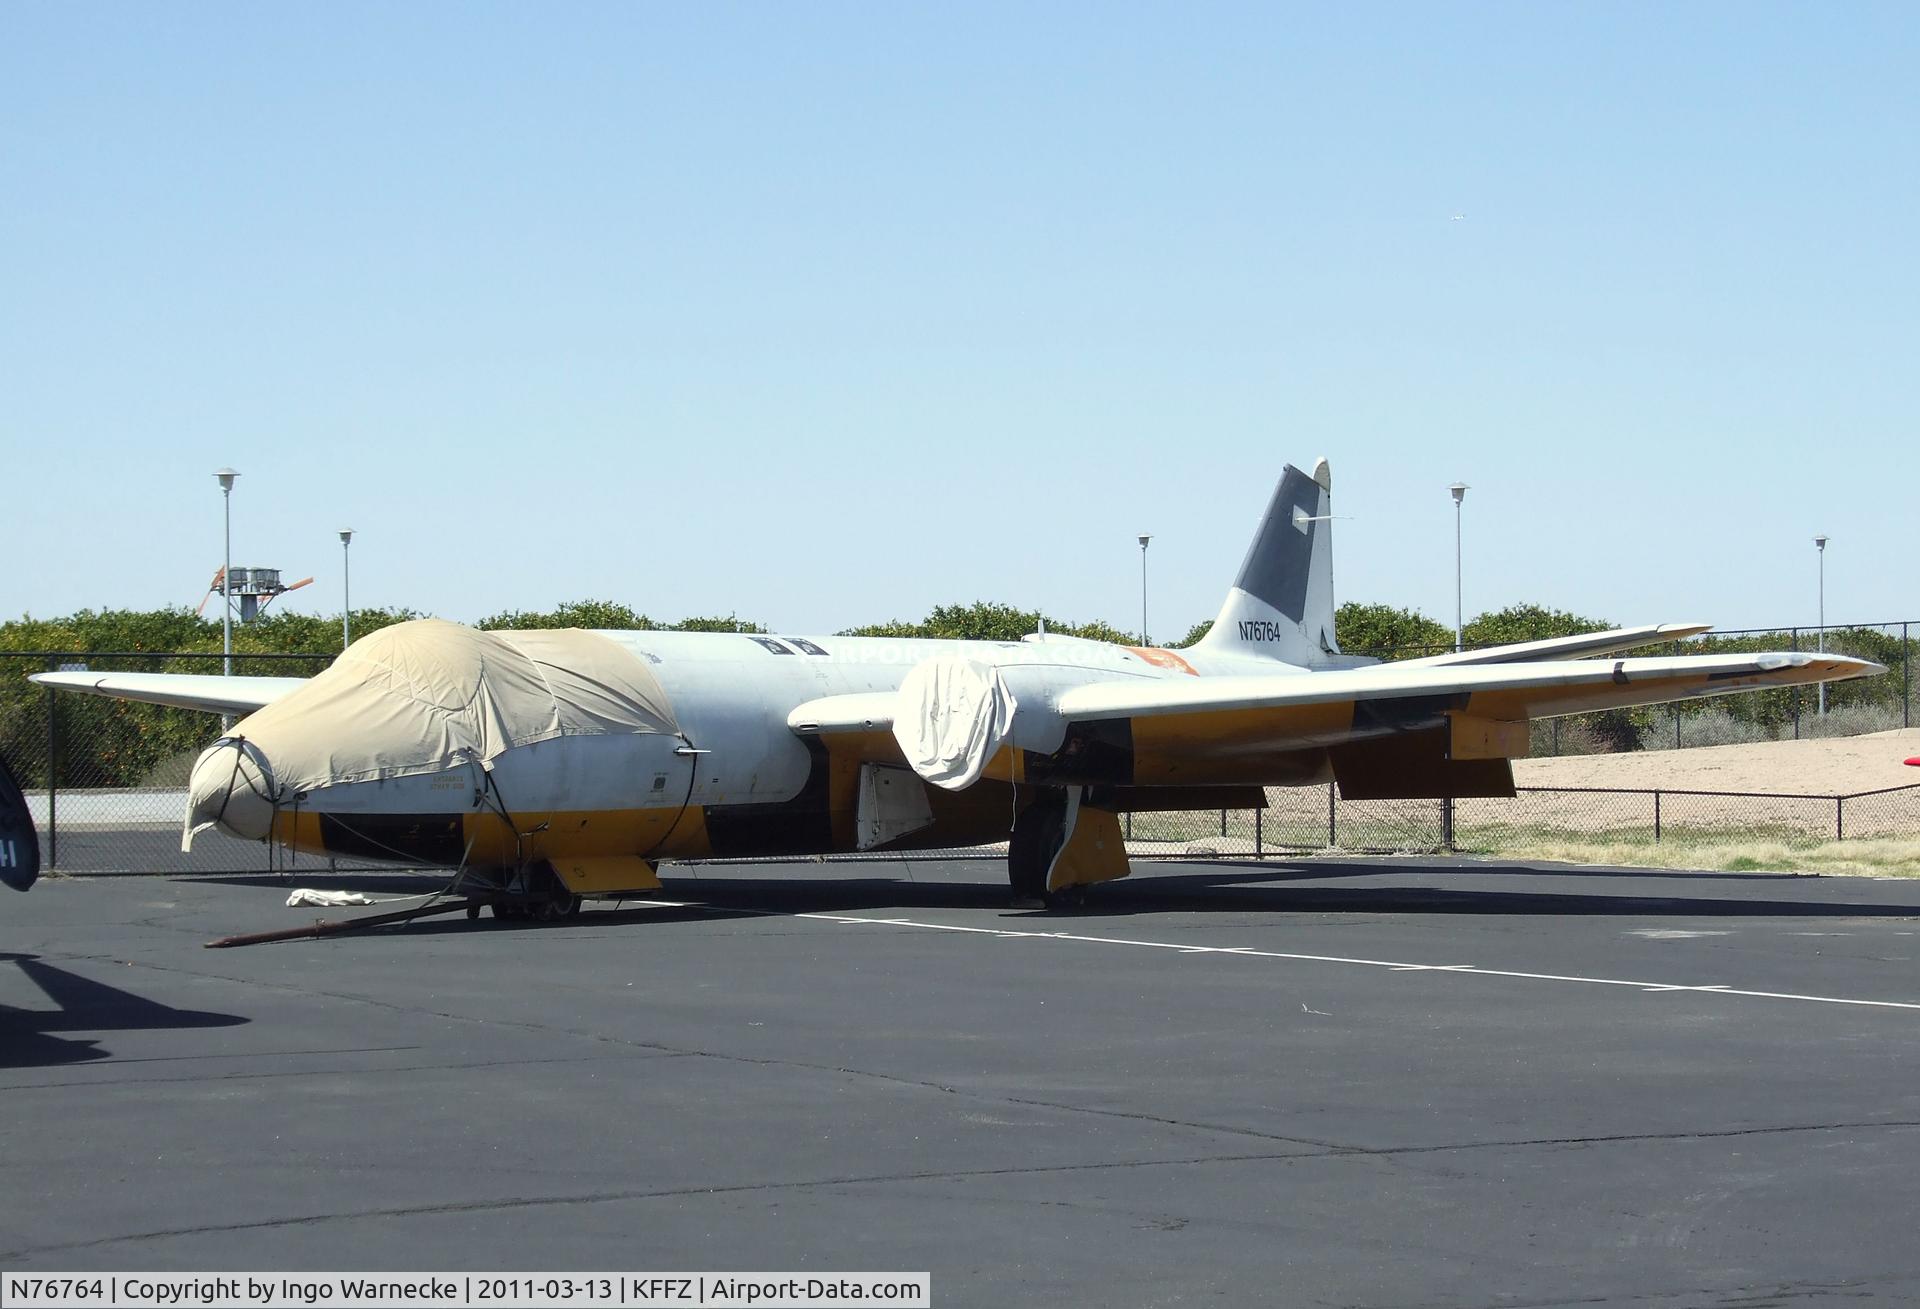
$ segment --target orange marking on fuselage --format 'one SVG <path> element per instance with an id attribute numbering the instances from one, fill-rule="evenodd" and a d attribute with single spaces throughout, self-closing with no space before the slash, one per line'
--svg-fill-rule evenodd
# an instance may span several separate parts
<path id="1" fill-rule="evenodd" d="M 1179 654 L 1166 649 L 1151 647 L 1123 647 L 1151 664 L 1163 668 L 1182 672 L 1188 675 L 1199 676 L 1197 670 Z"/>

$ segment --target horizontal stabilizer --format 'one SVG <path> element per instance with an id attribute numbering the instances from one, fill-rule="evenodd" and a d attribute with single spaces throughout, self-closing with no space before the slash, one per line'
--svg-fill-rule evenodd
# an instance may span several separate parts
<path id="1" fill-rule="evenodd" d="M 38 673 L 28 676 L 32 682 L 62 690 L 113 698 L 223 714 L 247 714 L 259 709 L 305 683 L 303 678 L 83 671 Z"/>
<path id="2" fill-rule="evenodd" d="M 1625 651 L 1652 644 L 1676 641 L 1711 630 L 1711 624 L 1654 624 L 1456 652 L 1396 662 L 1397 667 L 1454 667 L 1541 660 L 1561 660 L 1585 658 Z"/>

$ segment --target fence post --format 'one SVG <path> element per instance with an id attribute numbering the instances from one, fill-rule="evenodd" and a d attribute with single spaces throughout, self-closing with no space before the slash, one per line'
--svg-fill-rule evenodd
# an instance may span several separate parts
<path id="1" fill-rule="evenodd" d="M 1793 716 L 1794 740 L 1800 740 L 1800 716 L 1801 694 L 1800 690 L 1797 686 L 1792 690 L 1793 700 Z M 1793 652 L 1798 652 L 1798 627 L 1791 629 L 1790 648 Z"/>
<path id="2" fill-rule="evenodd" d="M 1911 727 L 1911 664 L 1912 654 L 1909 636 L 1909 624 L 1903 621 L 1902 628 L 1903 709 L 1903 727 Z"/>
<path id="3" fill-rule="evenodd" d="M 1263 808 L 1257 808 L 1254 813 L 1255 855 L 1257 859 L 1263 859 Z"/>
<path id="4" fill-rule="evenodd" d="M 1442 820 L 1444 848 L 1449 852 L 1455 852 L 1454 809 L 1454 799 L 1449 796 L 1442 799 Z"/>
<path id="5" fill-rule="evenodd" d="M 1836 808 L 1836 842 L 1844 840 L 1844 806 L 1845 796 L 1835 796 Z"/>
<path id="6" fill-rule="evenodd" d="M 1679 706 L 1676 701 L 1673 710 L 1674 736 L 1674 745 L 1676 749 L 1682 748 L 1681 733 L 1681 718 Z"/>
<path id="7" fill-rule="evenodd" d="M 1224 808 L 1220 812 L 1220 834 L 1224 839 L 1228 834 L 1228 810 Z"/>
<path id="8" fill-rule="evenodd" d="M 57 732 L 57 704 L 54 689 L 50 685 L 46 689 L 47 711 L 46 773 L 47 797 L 47 867 L 58 867 L 57 844 L 57 774 L 56 753 L 58 741 Z"/>
<path id="9" fill-rule="evenodd" d="M 1656 844 L 1660 842 L 1662 837 L 1662 823 L 1661 792 L 1656 788 L 1653 793 L 1654 823 L 1654 837 Z"/>
<path id="10" fill-rule="evenodd" d="M 1327 829 L 1328 838 L 1327 843 L 1327 849 L 1338 849 L 1336 810 L 1336 783 L 1330 782 L 1328 786 Z"/>

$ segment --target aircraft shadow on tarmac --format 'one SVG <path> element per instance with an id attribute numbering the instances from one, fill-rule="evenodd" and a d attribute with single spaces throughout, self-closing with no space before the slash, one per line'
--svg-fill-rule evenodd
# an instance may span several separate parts
<path id="1" fill-rule="evenodd" d="M 528 931 L 593 929 L 706 921 L 744 916 L 813 913 L 889 913 L 958 909 L 991 912 L 1024 928 L 1067 921 L 1167 914 L 1338 914 L 1503 916 L 1540 915 L 1699 918 L 1757 917 L 1910 919 L 1920 917 L 1920 901 L 1908 904 L 1753 895 L 1755 880 L 1799 885 L 1794 879 L 1736 874 L 1654 874 L 1687 878 L 1700 888 L 1717 887 L 1724 895 L 1647 895 L 1579 889 L 1507 889 L 1461 883 L 1522 874 L 1589 880 L 1641 876 L 1636 871 L 1400 864 L 1390 866 L 1189 864 L 1162 876 L 1141 868 L 1131 879 L 1094 888 L 1084 904 L 1047 911 L 1010 909 L 1005 884 L 988 876 L 984 862 L 980 882 L 912 881 L 907 877 L 720 876 L 717 866 L 674 869 L 658 899 L 675 903 L 627 908 L 596 906 L 573 918 L 550 923 L 432 919 L 390 930 L 406 936 L 493 930 Z M 1414 885 L 1306 885 L 1362 877 L 1423 878 Z M 281 879 L 230 878 L 233 883 L 281 885 Z M 365 889 L 395 893 L 393 878 Z"/>
<path id="2" fill-rule="evenodd" d="M 0 1005 L 0 1068 L 42 1067 L 109 1059 L 112 1053 L 94 1040 L 71 1040 L 53 1034 L 60 1032 L 98 1032 L 234 1026 L 251 1021 L 243 1016 L 222 1013 L 177 1009 L 43 962 L 37 955 L 0 953 L 0 965 L 11 963 L 58 1007 L 51 1010 L 21 1009 Z"/>

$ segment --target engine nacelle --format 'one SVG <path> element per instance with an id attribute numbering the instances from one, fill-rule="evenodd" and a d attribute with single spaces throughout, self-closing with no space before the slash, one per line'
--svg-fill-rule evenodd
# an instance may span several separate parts
<path id="1" fill-rule="evenodd" d="M 1072 688 L 1128 676 L 1106 668 L 1049 663 L 988 663 L 963 655 L 943 655 L 927 659 L 909 671 L 898 689 L 892 731 L 909 765 L 923 780 L 948 790 L 960 791 L 978 781 L 1002 749 L 1052 757 L 1067 743 L 1069 723 L 1055 708 L 1060 694 Z"/>

